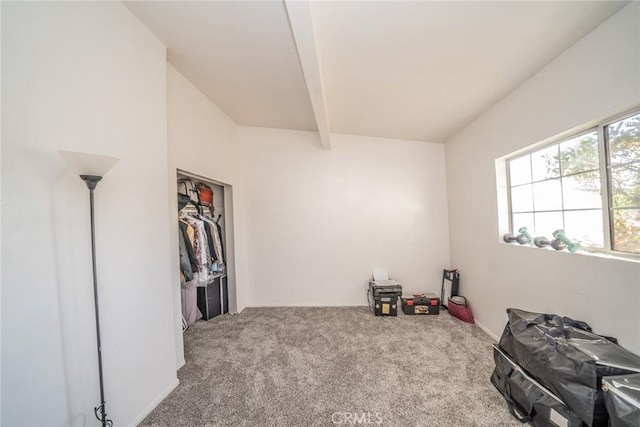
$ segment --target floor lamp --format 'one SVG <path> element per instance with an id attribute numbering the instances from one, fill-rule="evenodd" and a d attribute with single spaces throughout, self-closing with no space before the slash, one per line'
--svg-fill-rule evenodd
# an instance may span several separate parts
<path id="1" fill-rule="evenodd" d="M 114 423 L 107 418 L 105 397 L 104 396 L 104 388 L 101 341 L 100 334 L 100 323 L 97 282 L 96 265 L 95 228 L 94 201 L 94 192 L 97 185 L 102 179 L 105 174 L 118 162 L 117 158 L 99 155 L 67 151 L 58 151 L 63 158 L 79 175 L 89 189 L 90 197 L 91 240 L 92 258 L 93 288 L 97 346 L 100 394 L 100 405 L 94 408 L 94 412 L 97 419 L 101 422 L 103 427 L 111 427 Z"/>

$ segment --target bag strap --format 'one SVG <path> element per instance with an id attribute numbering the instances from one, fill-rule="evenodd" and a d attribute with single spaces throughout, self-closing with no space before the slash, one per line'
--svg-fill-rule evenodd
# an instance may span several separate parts
<path id="1" fill-rule="evenodd" d="M 509 396 L 508 393 L 503 393 L 503 397 L 505 398 L 508 408 L 508 409 L 511 414 L 515 418 L 521 423 L 529 423 L 532 419 L 532 414 L 526 415 L 526 411 L 523 410 L 518 403 Z"/>
<path id="2" fill-rule="evenodd" d="M 492 377 L 491 380 L 494 385 L 500 392 L 506 401 L 508 409 L 512 416 L 522 424 L 529 423 L 533 417 L 533 407 L 530 413 L 511 397 L 511 378 L 517 371 L 513 367 L 509 373 L 505 372 L 506 378 L 503 388 L 499 387 Z M 498 369 L 497 365 L 495 369 Z"/>
<path id="3" fill-rule="evenodd" d="M 518 371 L 514 368 L 507 376 L 507 380 L 505 385 L 505 389 L 503 395 L 505 399 L 510 413 L 520 422 L 524 424 L 530 422 L 532 419 L 533 415 L 532 411 L 528 411 L 514 399 L 511 396 L 512 392 L 511 385 L 512 376 Z"/>

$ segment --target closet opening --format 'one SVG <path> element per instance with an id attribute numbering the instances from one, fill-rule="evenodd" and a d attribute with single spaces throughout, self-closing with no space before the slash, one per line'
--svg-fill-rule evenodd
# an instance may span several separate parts
<path id="1" fill-rule="evenodd" d="M 231 185 L 209 178 L 178 169 L 177 173 L 178 227 L 180 290 L 183 332 L 197 321 L 207 321 L 217 316 L 237 312 L 234 248 L 233 215 L 233 190 Z"/>

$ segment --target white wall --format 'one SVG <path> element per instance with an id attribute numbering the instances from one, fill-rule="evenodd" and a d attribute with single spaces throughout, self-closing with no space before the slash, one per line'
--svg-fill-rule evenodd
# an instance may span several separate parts
<path id="1" fill-rule="evenodd" d="M 439 292 L 442 269 L 449 266 L 449 252 L 444 161 L 444 147 L 440 144 L 333 134 L 331 151 L 321 149 L 317 134 L 309 132 L 241 127 L 239 133 L 243 188 L 243 219 L 248 269 L 246 278 L 249 289 L 248 306 L 326 306 L 366 304 L 365 290 L 373 267 L 387 266 L 392 277 L 400 281 L 405 290 Z"/>
<path id="2" fill-rule="evenodd" d="M 461 292 L 470 299 L 477 320 L 494 334 L 499 335 L 506 321 L 506 307 L 517 307 L 533 311 L 553 312 L 586 320 L 600 333 L 619 337 L 622 345 L 640 353 L 640 263 L 595 257 L 587 255 L 551 252 L 500 243 L 499 238 L 496 190 L 495 159 L 591 121 L 624 111 L 640 103 L 640 5 L 636 2 L 626 7 L 568 50 L 447 142 L 446 151 L 452 262 L 461 272 Z"/>
<path id="3" fill-rule="evenodd" d="M 164 46 L 119 2 L 41 3 L 2 3 L 2 127 L 2 409 L 3 426 L 37 426 L 96 425 L 93 409 L 99 402 L 90 249 L 88 189 L 56 153 L 62 149 L 113 155 L 121 160 L 96 188 L 97 266 L 102 329 L 105 388 L 108 413 L 116 425 L 132 425 L 176 385 L 173 313 L 167 183 L 166 102 L 166 58 Z"/>
<path id="4" fill-rule="evenodd" d="M 171 243 L 172 253 L 177 254 L 171 258 L 172 275 L 175 279 L 174 285 L 175 335 L 178 367 L 184 363 L 181 323 L 178 255 L 177 197 L 176 170 L 180 169 L 233 186 L 233 200 L 225 200 L 225 211 L 226 226 L 235 229 L 235 242 L 241 237 L 241 221 L 238 215 L 240 211 L 240 194 L 237 138 L 237 127 L 234 122 L 169 64 L 167 76 L 168 100 L 168 156 L 171 232 Z M 235 278 L 233 268 L 229 272 L 230 296 L 230 309 L 241 311 L 244 307 L 246 298 L 242 293 L 243 289 L 233 289 L 232 282 L 242 282 L 242 256 L 236 261 L 234 255 L 243 249 L 241 244 L 227 240 L 226 244 L 227 264 L 232 267 L 235 263 Z"/>

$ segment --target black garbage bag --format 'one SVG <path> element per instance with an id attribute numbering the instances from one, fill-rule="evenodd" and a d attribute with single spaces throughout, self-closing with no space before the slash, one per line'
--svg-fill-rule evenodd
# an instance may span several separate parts
<path id="1" fill-rule="evenodd" d="M 640 426 L 640 374 L 632 374 L 623 376 L 605 377 L 603 380 L 603 388 L 605 395 L 606 408 L 610 417 L 610 427 L 633 427 Z"/>
<path id="2" fill-rule="evenodd" d="M 511 308 L 506 310 L 509 319 L 499 343 L 499 347 L 530 375 L 557 396 L 589 426 L 607 426 L 608 418 L 602 388 L 602 377 L 640 372 L 640 357 L 621 347 L 605 337 L 593 333 L 586 323 L 557 315 L 536 313 Z"/>
<path id="3" fill-rule="evenodd" d="M 494 344 L 493 346 L 495 366 L 491 379 L 493 384 L 504 397 L 511 414 L 522 423 L 528 422 L 531 426 L 540 427 L 558 426 L 569 427 L 585 427 L 584 422 L 558 397 L 552 393 L 541 384 L 532 378 L 519 366 Z"/>

